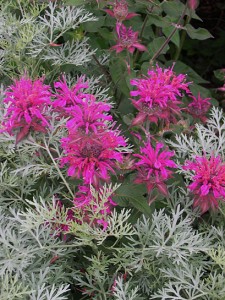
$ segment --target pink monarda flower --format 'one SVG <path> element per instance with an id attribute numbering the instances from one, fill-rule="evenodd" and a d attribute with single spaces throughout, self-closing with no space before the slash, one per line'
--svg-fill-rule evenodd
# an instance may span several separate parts
<path id="1" fill-rule="evenodd" d="M 135 164 L 135 169 L 137 169 L 138 173 L 135 183 L 143 183 L 147 185 L 148 192 L 150 192 L 153 188 L 157 188 L 163 195 L 167 196 L 168 194 L 167 185 L 166 187 L 165 181 L 171 178 L 172 172 L 169 168 L 177 168 L 176 164 L 170 158 L 174 156 L 174 152 L 162 150 L 161 149 L 165 146 L 161 143 L 156 143 L 155 149 L 151 146 L 150 142 L 147 142 L 144 147 L 140 149 L 141 153 L 133 155 L 140 160 Z"/>
<path id="2" fill-rule="evenodd" d="M 113 4 L 112 2 L 113 8 L 113 10 L 107 9 L 104 10 L 110 15 L 110 16 L 114 18 L 119 22 L 121 23 L 122 22 L 125 20 L 130 19 L 135 16 L 137 16 L 137 14 L 135 13 L 129 13 L 128 9 L 128 5 L 126 1 L 124 0 L 116 0 Z"/>
<path id="3" fill-rule="evenodd" d="M 88 94 L 83 93 L 83 89 L 89 88 L 88 87 L 88 83 L 84 81 L 84 78 L 80 78 L 76 84 L 73 87 L 69 88 L 66 82 L 66 81 L 65 77 L 62 77 L 62 80 L 55 83 L 54 85 L 56 92 L 55 96 L 55 100 L 52 104 L 52 105 L 61 115 L 68 116 L 69 112 L 71 108 L 72 107 L 81 103 L 82 103 L 84 98 L 87 97 Z"/>
<path id="4" fill-rule="evenodd" d="M 81 104 L 72 106 L 66 111 L 70 113 L 71 119 L 67 123 L 67 127 L 70 133 L 79 131 L 84 134 L 87 135 L 92 132 L 96 133 L 100 130 L 98 129 L 107 127 L 107 122 L 112 122 L 112 116 L 107 114 L 111 108 L 111 105 L 103 102 L 97 102 L 93 96 L 89 100 L 89 96 L 86 96 Z"/>
<path id="5" fill-rule="evenodd" d="M 151 122 L 157 123 L 160 120 L 164 120 L 168 124 L 176 121 L 176 115 L 179 116 L 181 108 L 179 106 L 181 103 L 180 99 L 183 95 L 183 91 L 184 92 L 190 93 L 188 86 L 190 84 L 185 82 L 186 78 L 186 75 L 176 75 L 173 71 L 173 67 L 171 68 L 163 69 L 158 66 L 157 65 L 155 70 L 149 70 L 148 75 L 140 79 L 131 79 L 130 84 L 137 87 L 137 90 L 130 92 L 131 96 L 138 97 L 138 100 L 132 100 L 133 105 L 136 107 L 139 112 L 135 119 L 133 120 L 132 125 L 134 126 L 139 125 L 148 120 Z"/>
<path id="6" fill-rule="evenodd" d="M 206 99 L 201 98 L 200 94 L 198 94 L 198 97 L 190 96 L 193 100 L 192 101 L 188 106 L 186 110 L 194 119 L 198 119 L 202 121 L 204 124 L 207 120 L 207 119 L 206 115 L 210 108 L 211 107 L 210 98 L 204 98 Z"/>
<path id="7" fill-rule="evenodd" d="M 61 159 L 62 165 L 69 164 L 68 172 L 68 176 L 79 178 L 83 178 L 85 184 L 91 184 L 97 187 L 100 179 L 107 182 L 110 178 L 109 176 L 109 172 L 114 173 L 117 166 L 116 161 L 122 162 L 123 157 L 122 153 L 118 151 L 119 146 L 126 147 L 126 142 L 124 138 L 118 134 L 121 133 L 117 130 L 109 130 L 101 131 L 97 133 L 93 133 L 90 135 L 80 137 L 79 133 L 75 134 L 69 134 L 68 137 L 62 139 L 61 143 L 64 150 L 65 156 Z"/>
<path id="8" fill-rule="evenodd" d="M 134 32 L 131 27 L 128 28 L 122 24 L 118 23 L 116 25 L 116 30 L 118 38 L 117 43 L 115 46 L 111 47 L 111 49 L 116 50 L 116 53 L 119 53 L 126 49 L 131 53 L 133 53 L 136 47 L 139 51 L 147 51 L 147 48 L 143 45 L 138 42 L 138 32 Z"/>
<path id="9" fill-rule="evenodd" d="M 107 216 L 111 214 L 112 209 L 117 205 L 112 199 L 111 197 L 108 198 L 101 209 L 98 208 L 101 206 L 102 199 L 101 201 L 103 191 L 100 189 L 98 189 L 98 195 L 99 195 L 98 199 L 95 199 L 92 194 L 90 188 L 90 186 L 79 186 L 79 189 L 73 201 L 74 205 L 74 209 L 81 209 L 82 211 L 82 221 L 94 224 L 96 225 L 97 224 L 103 227 L 104 231 L 107 228 L 108 224 L 107 220 Z M 97 215 L 100 217 L 92 219 L 94 218 L 93 217 L 92 213 Z"/>
<path id="10" fill-rule="evenodd" d="M 44 84 L 43 83 L 43 79 L 38 79 L 34 81 L 23 76 L 21 79 L 15 81 L 14 84 L 9 87 L 6 92 L 6 97 L 3 101 L 8 104 L 7 111 L 3 118 L 3 129 L 11 134 L 15 131 L 17 132 L 17 136 L 16 141 L 17 143 L 27 136 L 30 130 L 42 132 L 46 132 L 46 126 L 49 127 L 48 118 L 46 115 L 46 111 L 47 107 L 51 104 L 51 96 L 50 87 Z"/>
<path id="11" fill-rule="evenodd" d="M 218 206 L 218 200 L 225 201 L 225 164 L 221 160 L 220 156 L 208 158 L 197 156 L 194 161 L 187 161 L 183 169 L 186 170 L 190 170 L 194 172 L 194 174 L 192 177 L 192 183 L 188 187 L 193 193 L 195 195 L 194 200 L 193 207 L 199 207 L 202 214 L 206 212 L 210 209 L 215 210 Z"/>

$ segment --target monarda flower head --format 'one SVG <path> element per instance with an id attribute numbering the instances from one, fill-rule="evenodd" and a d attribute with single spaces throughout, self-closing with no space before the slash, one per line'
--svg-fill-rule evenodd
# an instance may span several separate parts
<path id="1" fill-rule="evenodd" d="M 142 183 L 146 184 L 149 193 L 153 188 L 157 188 L 163 195 L 167 196 L 168 193 L 167 188 L 165 181 L 171 178 L 172 172 L 169 168 L 175 168 L 177 167 L 174 161 L 171 160 L 175 153 L 167 150 L 161 150 L 165 146 L 161 143 L 156 143 L 155 150 L 149 142 L 147 142 L 144 147 L 140 149 L 141 154 L 134 154 L 134 156 L 138 158 L 138 162 L 134 165 L 138 173 L 136 178 L 135 183 Z"/>
<path id="2" fill-rule="evenodd" d="M 110 48 L 117 51 L 115 52 L 118 53 L 119 53 L 126 49 L 131 53 L 133 53 L 136 47 L 139 51 L 147 51 L 147 48 L 143 45 L 139 43 L 138 38 L 138 32 L 134 32 L 131 27 L 128 28 L 122 24 L 118 23 L 116 25 L 116 30 L 118 38 L 117 40 L 117 44 Z"/>
<path id="3" fill-rule="evenodd" d="M 122 22 L 125 20 L 130 19 L 135 16 L 137 16 L 137 14 L 135 13 L 129 13 L 128 9 L 128 5 L 126 1 L 124 0 L 117 0 L 113 3 L 112 4 L 113 8 L 112 10 L 108 9 L 105 9 L 105 10 L 110 16 L 114 18 L 119 22 L 121 23 Z"/>
<path id="4" fill-rule="evenodd" d="M 69 164 L 68 172 L 68 176 L 72 176 L 78 178 L 82 178 L 85 184 L 91 184 L 95 186 L 95 187 L 99 185 L 99 179 L 108 182 L 110 178 L 109 173 L 115 173 L 116 166 L 116 161 L 122 162 L 123 155 L 118 149 L 121 147 L 127 147 L 126 141 L 123 137 L 119 135 L 119 131 L 114 129 L 109 129 L 107 130 L 101 130 L 100 132 L 94 133 L 90 135 L 80 137 L 79 133 L 75 134 L 70 134 L 65 138 L 62 139 L 62 147 L 64 150 L 65 155 L 62 159 L 62 165 Z"/>
<path id="5" fill-rule="evenodd" d="M 3 123 L 2 123 L 4 130 L 10 133 L 17 132 L 17 142 L 23 139 L 28 134 L 30 130 L 41 132 L 46 132 L 46 127 L 50 126 L 48 122 L 48 117 L 46 114 L 47 107 L 51 104 L 51 96 L 50 87 L 44 84 L 43 83 L 43 79 L 38 79 L 33 81 L 30 79 L 23 76 L 20 80 L 15 80 L 14 84 L 9 87 L 6 92 L 6 98 L 2 101 L 8 104 L 7 111 L 3 118 Z"/>
<path id="6" fill-rule="evenodd" d="M 86 82 L 85 81 L 83 77 L 79 79 L 77 83 L 72 87 L 68 87 L 65 77 L 63 77 L 61 81 L 55 82 L 54 86 L 56 91 L 55 98 L 55 100 L 52 105 L 60 114 L 66 116 L 70 115 L 70 111 L 72 107 L 79 104 L 83 102 L 83 99 L 89 95 L 84 93 L 83 90 L 84 89 L 88 88 L 88 83 Z"/>
<path id="7" fill-rule="evenodd" d="M 194 200 L 193 207 L 199 207 L 202 214 L 206 212 L 211 209 L 214 210 L 218 207 L 218 201 L 220 200 L 225 201 L 225 163 L 220 160 L 222 159 L 218 156 L 216 157 L 212 156 L 209 158 L 205 157 L 197 156 L 194 161 L 187 161 L 183 169 L 192 171 L 195 174 L 191 177 L 192 183 L 187 187 L 192 191 L 194 195 Z"/>
<path id="8" fill-rule="evenodd" d="M 69 108 L 67 112 L 70 112 L 71 119 L 67 123 L 67 127 L 70 133 L 75 133 L 75 135 L 78 130 L 79 132 L 87 135 L 93 132 L 97 133 L 100 128 L 106 128 L 108 123 L 112 121 L 112 116 L 107 114 L 111 108 L 111 105 L 103 102 L 97 102 L 94 97 L 90 97 L 87 95 L 79 105 L 75 105 Z"/>
<path id="9" fill-rule="evenodd" d="M 183 96 L 183 92 L 190 93 L 188 86 L 190 84 L 185 82 L 186 76 L 181 74 L 177 76 L 173 71 L 173 67 L 171 68 L 163 69 L 158 66 L 157 65 L 155 70 L 149 70 L 148 75 L 140 79 L 132 79 L 130 82 L 131 85 L 136 86 L 137 90 L 130 92 L 131 96 L 139 98 L 136 100 L 132 100 L 133 105 L 136 107 L 139 112 L 135 119 L 133 120 L 132 125 L 134 126 L 139 125 L 148 120 L 151 122 L 157 123 L 159 120 L 163 120 L 167 123 L 174 122 L 176 121 L 176 115 L 179 116 L 181 109 L 179 105 L 181 104 L 180 98 Z"/>
<path id="10" fill-rule="evenodd" d="M 208 120 L 207 119 L 206 115 L 210 108 L 211 107 L 210 98 L 205 98 L 205 99 L 200 96 L 200 94 L 198 94 L 198 97 L 193 96 L 189 96 L 194 100 L 191 101 L 186 109 L 186 110 L 194 119 L 198 119 L 204 123 Z"/>

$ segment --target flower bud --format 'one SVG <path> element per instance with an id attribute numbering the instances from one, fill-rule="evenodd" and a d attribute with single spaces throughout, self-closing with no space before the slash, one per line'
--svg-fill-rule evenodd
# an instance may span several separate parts
<path id="1" fill-rule="evenodd" d="M 188 0 L 187 3 L 188 7 L 192 10 L 196 10 L 197 6 L 198 8 L 199 2 L 198 0 Z"/>

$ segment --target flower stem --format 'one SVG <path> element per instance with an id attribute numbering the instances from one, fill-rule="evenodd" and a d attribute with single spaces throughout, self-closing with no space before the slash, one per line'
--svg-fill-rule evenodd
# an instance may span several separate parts
<path id="1" fill-rule="evenodd" d="M 174 61 L 177 61 L 179 58 L 181 51 L 183 47 L 183 46 L 187 33 L 184 29 L 181 34 L 181 38 L 179 47 L 177 49 L 174 57 Z M 186 25 L 190 22 L 191 19 L 188 15 L 185 22 L 185 26 Z"/>
<path id="2" fill-rule="evenodd" d="M 44 139 L 45 149 L 48 153 L 48 154 L 52 161 L 55 167 L 64 183 L 72 197 L 72 199 L 74 198 L 74 194 L 70 188 L 67 182 L 59 168 L 52 155 L 46 142 L 45 137 Z"/>
<path id="3" fill-rule="evenodd" d="M 186 5 L 183 12 L 178 21 L 175 27 L 171 33 L 167 38 L 163 44 L 153 56 L 151 60 L 150 61 L 150 65 L 152 65 L 154 60 L 160 55 L 163 50 L 168 44 L 173 36 L 176 32 L 185 14 L 187 9 L 187 5 Z"/>

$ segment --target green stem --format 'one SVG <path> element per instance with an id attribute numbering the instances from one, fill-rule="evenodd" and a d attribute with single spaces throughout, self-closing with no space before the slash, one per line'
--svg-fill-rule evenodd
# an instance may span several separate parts
<path id="1" fill-rule="evenodd" d="M 148 17 L 149 16 L 147 13 L 143 22 L 139 37 L 140 41 L 141 40 L 145 27 L 147 23 Z M 133 60 L 133 65 L 135 65 L 135 61 L 136 62 L 139 55 L 139 53 L 137 50 L 135 56 Z"/>
<path id="2" fill-rule="evenodd" d="M 72 197 L 72 199 L 74 198 L 74 194 L 70 188 L 67 182 L 59 168 L 52 155 L 46 142 L 45 138 L 44 137 L 44 141 L 45 147 L 44 148 L 48 153 L 48 154 L 52 161 L 55 167 L 64 183 Z"/>
<path id="3" fill-rule="evenodd" d="M 105 75 L 107 79 L 110 77 L 111 77 L 110 74 L 105 68 L 99 61 L 95 54 L 92 55 L 92 56 L 95 61 Z"/>
<path id="4" fill-rule="evenodd" d="M 150 65 L 152 65 L 154 60 L 160 55 L 163 50 L 168 44 L 172 38 L 173 36 L 176 32 L 179 26 L 180 24 L 181 26 L 181 22 L 185 14 L 187 9 L 187 5 L 186 5 L 183 12 L 178 21 L 174 29 L 163 44 L 154 55 L 150 61 Z"/>
<path id="5" fill-rule="evenodd" d="M 182 49 L 184 44 L 184 42 L 186 38 L 187 33 L 184 29 L 181 34 L 181 38 L 179 47 L 177 48 L 174 58 L 175 62 L 176 61 L 178 60 Z M 190 22 L 191 18 L 188 16 L 187 16 L 184 26 L 185 26 Z"/>

